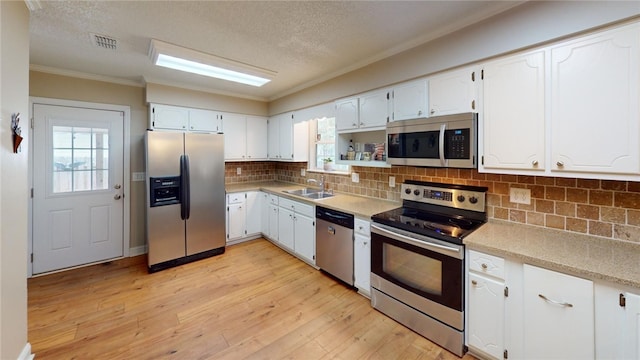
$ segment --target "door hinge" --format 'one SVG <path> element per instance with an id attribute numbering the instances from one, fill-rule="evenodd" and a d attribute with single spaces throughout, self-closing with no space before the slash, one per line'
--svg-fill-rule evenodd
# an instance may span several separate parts
<path id="1" fill-rule="evenodd" d="M 504 291 L 504 296 L 507 297 L 509 296 L 509 288 L 505 286 Z"/>
<path id="2" fill-rule="evenodd" d="M 475 81 L 475 72 L 472 72 L 471 75 L 471 80 L 474 81 Z"/>
<path id="3" fill-rule="evenodd" d="M 482 155 L 481 158 L 481 164 L 484 165 L 484 155 Z"/>
<path id="4" fill-rule="evenodd" d="M 485 79 L 484 78 L 484 70 L 481 70 L 481 80 Z"/>
<path id="5" fill-rule="evenodd" d="M 508 359 L 508 350 L 505 349 L 503 353 L 503 357 L 504 359 Z"/>
<path id="6" fill-rule="evenodd" d="M 619 296 L 619 306 L 622 307 L 626 307 L 626 299 L 623 293 L 620 293 Z"/>
<path id="7" fill-rule="evenodd" d="M 31 123 L 30 126 L 32 130 L 34 127 L 34 119 L 32 116 L 31 121 Z"/>
<path id="8" fill-rule="evenodd" d="M 30 260 L 32 264 L 34 260 L 34 255 L 32 252 L 30 255 Z"/>
<path id="9" fill-rule="evenodd" d="M 390 94 L 388 91 L 386 95 L 387 100 L 391 99 L 390 98 Z"/>
<path id="10" fill-rule="evenodd" d="M 227 206 L 226 210 L 227 208 L 227 213 L 229 210 L 229 206 Z"/>
<path id="11" fill-rule="evenodd" d="M 30 190 L 30 195 L 32 199 L 34 196 L 34 190 L 32 187 Z"/>
<path id="12" fill-rule="evenodd" d="M 475 109 L 475 100 L 472 100 L 471 105 L 471 107 L 474 111 Z"/>
<path id="13" fill-rule="evenodd" d="M 244 196 L 246 200 L 247 198 L 247 193 L 244 193 Z"/>

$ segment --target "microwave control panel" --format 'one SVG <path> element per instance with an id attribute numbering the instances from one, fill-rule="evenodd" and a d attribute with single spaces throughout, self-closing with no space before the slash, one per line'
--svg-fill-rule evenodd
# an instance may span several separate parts
<path id="1" fill-rule="evenodd" d="M 470 156 L 470 131 L 469 127 L 464 129 L 445 130 L 445 158 L 450 159 L 468 159 Z"/>

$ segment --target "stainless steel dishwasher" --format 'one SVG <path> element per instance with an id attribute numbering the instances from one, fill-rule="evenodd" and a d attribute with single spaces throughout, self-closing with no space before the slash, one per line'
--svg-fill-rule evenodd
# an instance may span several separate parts
<path id="1" fill-rule="evenodd" d="M 316 206 L 316 265 L 326 272 L 345 282 L 351 286 L 354 284 L 354 271 L 353 258 L 354 248 L 353 241 L 354 215 L 318 206 Z"/>

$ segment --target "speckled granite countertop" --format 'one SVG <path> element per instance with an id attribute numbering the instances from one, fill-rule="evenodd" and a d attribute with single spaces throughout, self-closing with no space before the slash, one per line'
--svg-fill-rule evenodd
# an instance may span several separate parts
<path id="1" fill-rule="evenodd" d="M 307 198 L 286 193 L 283 191 L 301 189 L 306 187 L 302 185 L 284 182 L 272 181 L 268 182 L 259 182 L 232 184 L 225 185 L 226 191 L 228 193 L 248 191 L 265 191 L 283 197 L 287 197 L 295 200 L 304 202 L 354 214 L 355 216 L 368 219 L 374 214 L 400 207 L 402 203 L 340 193 L 337 193 L 332 197 L 316 200 L 312 200 Z"/>
<path id="2" fill-rule="evenodd" d="M 586 235 L 495 220 L 492 220 L 465 238 L 464 242 L 468 249 L 472 249 L 542 267 L 595 280 L 604 280 L 619 284 L 640 288 L 640 244 L 633 243 Z"/>

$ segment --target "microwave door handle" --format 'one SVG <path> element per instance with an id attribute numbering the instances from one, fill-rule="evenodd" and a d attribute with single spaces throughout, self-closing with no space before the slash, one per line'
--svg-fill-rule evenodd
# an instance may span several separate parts
<path id="1" fill-rule="evenodd" d="M 441 166 L 446 166 L 446 160 L 444 154 L 444 143 L 445 137 L 446 123 L 442 124 L 441 124 L 440 128 L 439 139 L 439 155 Z"/>

